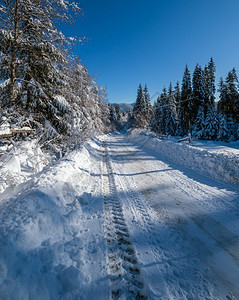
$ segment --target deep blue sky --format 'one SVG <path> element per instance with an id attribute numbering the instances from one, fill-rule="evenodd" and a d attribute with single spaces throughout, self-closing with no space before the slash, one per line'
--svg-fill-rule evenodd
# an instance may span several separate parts
<path id="1" fill-rule="evenodd" d="M 138 83 L 147 84 L 152 97 L 156 92 L 161 92 L 164 86 L 168 87 L 171 80 L 174 86 L 177 80 L 181 82 L 186 63 L 192 73 L 197 62 L 204 67 L 213 56 L 217 69 L 217 82 L 221 76 L 225 77 L 228 71 L 234 67 L 239 68 L 239 0 L 233 0 L 102 0 L 81 0 L 80 5 L 84 11 L 84 16 L 77 19 L 76 23 L 71 27 L 64 27 L 63 32 L 67 35 L 75 35 L 84 36 L 89 40 L 86 44 L 77 46 L 74 50 L 81 60 L 87 67 L 90 73 L 96 76 L 98 83 L 107 87 L 109 102 L 135 102 Z"/>

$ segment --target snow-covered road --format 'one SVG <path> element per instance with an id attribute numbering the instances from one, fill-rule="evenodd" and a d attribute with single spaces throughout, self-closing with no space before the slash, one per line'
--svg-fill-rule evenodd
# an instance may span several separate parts
<path id="1" fill-rule="evenodd" d="M 239 299 L 239 191 L 237 186 L 218 182 L 189 169 L 178 165 L 151 151 L 147 144 L 132 142 L 126 134 L 111 134 L 90 140 L 82 149 L 73 152 L 53 166 L 47 168 L 27 182 L 13 189 L 9 188 L 0 195 L 0 299 L 129 299 L 161 299 L 165 300 L 212 299 Z"/>
<path id="2" fill-rule="evenodd" d="M 239 203 L 238 190 L 216 182 L 189 170 L 164 161 L 159 156 L 131 143 L 123 135 L 112 135 L 106 140 L 115 183 L 128 229 L 131 242 L 135 250 L 142 277 L 146 284 L 146 290 L 149 298 L 158 299 L 239 299 Z"/>

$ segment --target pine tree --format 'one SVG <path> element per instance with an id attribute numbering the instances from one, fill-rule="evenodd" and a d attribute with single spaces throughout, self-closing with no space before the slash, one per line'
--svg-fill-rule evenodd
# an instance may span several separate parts
<path id="1" fill-rule="evenodd" d="M 238 79 L 236 71 L 236 69 L 234 68 L 229 72 L 227 77 L 225 81 L 227 86 L 227 101 L 230 107 L 228 113 L 233 119 L 235 122 L 237 119 L 237 107 L 236 105 L 239 97 L 238 86 Z"/>
<path id="2" fill-rule="evenodd" d="M 235 123 L 234 119 L 230 116 L 228 117 L 227 118 L 227 125 L 229 137 L 229 141 L 233 141 L 239 138 L 238 133 L 238 124 Z"/>
<path id="3" fill-rule="evenodd" d="M 208 80 L 209 96 L 209 105 L 208 109 L 214 109 L 215 107 L 215 94 L 216 90 L 215 81 L 215 77 L 216 67 L 213 58 L 211 58 L 209 63 L 208 66 Z"/>
<path id="4" fill-rule="evenodd" d="M 160 132 L 159 123 L 161 113 L 160 106 L 160 97 L 158 97 L 156 102 L 154 103 L 153 110 L 153 115 L 151 121 L 151 126 L 153 131 L 157 133 L 159 133 Z"/>
<path id="5" fill-rule="evenodd" d="M 197 117 L 195 121 L 192 133 L 193 136 L 199 139 L 203 139 L 204 137 L 205 118 L 204 112 L 204 108 L 205 107 L 201 106 L 199 108 Z"/>
<path id="6" fill-rule="evenodd" d="M 148 111 L 145 99 L 145 91 L 144 93 L 141 83 L 138 88 L 136 101 L 134 105 L 132 119 L 133 126 L 141 128 L 148 128 L 149 126 L 149 118 Z M 147 87 L 146 89 L 146 94 L 147 92 Z"/>
<path id="7" fill-rule="evenodd" d="M 226 98 L 227 90 L 226 86 L 222 77 L 221 76 L 219 83 L 219 90 L 218 88 L 219 95 L 218 110 L 222 112 L 222 113 L 225 112 L 226 100 L 227 102 Z"/>
<path id="8" fill-rule="evenodd" d="M 181 132 L 180 134 L 184 135 L 188 133 L 191 128 L 192 122 L 192 113 L 191 111 L 192 95 L 191 76 L 187 64 L 185 70 L 183 77 L 182 83 L 181 98 L 180 107 L 181 127 Z"/>
<path id="9" fill-rule="evenodd" d="M 174 89 L 175 101 L 176 101 L 177 117 L 178 118 L 177 123 L 177 128 L 175 133 L 176 135 L 180 135 L 181 129 L 181 114 L 180 109 L 181 93 L 180 84 L 178 80 Z"/>
<path id="10" fill-rule="evenodd" d="M 152 116 L 153 112 L 150 98 L 150 95 L 148 91 L 147 85 L 145 83 L 144 93 L 145 105 L 146 113 L 145 111 L 146 115 L 146 118 L 148 123 L 150 123 Z"/>
<path id="11" fill-rule="evenodd" d="M 223 114 L 219 112 L 218 115 L 218 127 L 217 140 L 222 141 L 228 141 L 229 139 L 229 132 L 226 119 L 224 118 Z"/>
<path id="12" fill-rule="evenodd" d="M 170 83 L 170 84 L 167 97 L 167 105 L 165 117 L 165 129 L 166 133 L 171 135 L 175 135 L 177 127 L 177 115 L 176 102 L 172 86 L 172 83 Z"/>
<path id="13" fill-rule="evenodd" d="M 210 102 L 210 83 L 209 74 L 209 70 L 207 65 L 206 64 L 203 71 L 204 85 L 204 115 L 206 115 L 208 110 L 208 109 L 212 109 L 214 107 L 211 107 Z"/>
<path id="14" fill-rule="evenodd" d="M 174 89 L 175 100 L 177 105 L 178 106 L 180 102 L 181 98 L 181 93 L 180 84 L 178 80 Z"/>
<path id="15" fill-rule="evenodd" d="M 157 101 L 154 106 L 153 127 L 152 125 L 154 131 L 161 134 L 165 134 L 166 132 L 166 124 L 167 106 L 167 91 L 165 87 L 164 87 L 163 91 L 160 96 L 160 97 L 157 98 Z"/>
<path id="16" fill-rule="evenodd" d="M 165 134 L 166 134 L 166 119 L 168 108 L 168 96 L 166 87 L 164 87 L 162 92 L 160 96 L 160 105 L 161 117 L 159 121 L 160 121 L 160 133 Z"/>
<path id="17" fill-rule="evenodd" d="M 133 108 L 133 113 L 135 114 L 142 113 L 140 112 L 144 109 L 145 105 L 144 106 L 145 101 L 144 96 L 143 89 L 141 84 L 140 83 L 138 88 L 136 101 Z"/>
<path id="18" fill-rule="evenodd" d="M 205 97 L 204 82 L 204 78 L 202 68 L 197 64 L 194 71 L 193 76 L 193 98 L 191 110 L 192 122 L 194 122 L 198 114 L 199 108 L 202 107 L 204 108 L 205 106 Z"/>
<path id="19" fill-rule="evenodd" d="M 204 131 L 203 138 L 207 140 L 217 140 L 217 137 L 219 129 L 219 124 L 216 112 L 213 109 L 208 111 L 205 120 L 204 127 Z"/>
<path id="20" fill-rule="evenodd" d="M 220 100 L 218 104 L 219 109 L 223 112 L 227 119 L 231 117 L 232 117 L 234 121 L 237 121 L 237 103 L 239 95 L 237 86 L 238 84 L 238 80 L 235 68 L 233 70 L 229 71 L 228 75 L 225 80 L 225 83 L 221 78 L 220 83 L 219 91 L 220 93 Z"/>
<path id="21" fill-rule="evenodd" d="M 69 45 L 69 40 L 54 26 L 59 20 L 71 22 L 72 18 L 72 12 L 79 12 L 80 8 L 76 4 L 69 1 L 53 0 L 47 0 L 43 1 L 31 0 L 26 1 L 20 0 L 3 1 L 0 12 L 0 36 L 3 43 L 0 44 L 0 67 L 4 66 L 4 70 L 1 79 L 9 82 L 8 89 L 8 96 L 4 104 L 9 106 L 14 105 L 16 101 L 30 112 L 35 112 L 42 113 L 44 119 L 45 117 L 60 130 L 65 130 L 63 115 L 65 112 L 65 107 L 62 112 L 62 104 L 59 97 L 54 97 L 61 94 L 61 87 L 65 86 L 65 81 L 61 71 L 64 65 L 67 61 L 67 45 Z"/>

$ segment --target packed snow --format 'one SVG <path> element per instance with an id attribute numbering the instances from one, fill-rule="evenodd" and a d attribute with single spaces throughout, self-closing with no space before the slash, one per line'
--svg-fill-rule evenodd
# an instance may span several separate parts
<path id="1" fill-rule="evenodd" d="M 141 130 L 135 129 L 130 138 L 131 140 L 144 145 L 144 147 L 159 154 L 168 159 L 176 163 L 206 175 L 222 181 L 234 184 L 239 185 L 239 142 L 227 143 L 223 142 L 201 141 L 193 141 L 190 145 L 188 142 L 182 143 L 178 143 L 178 140 L 174 138 L 164 139 L 158 138 L 156 134 Z"/>
<path id="2" fill-rule="evenodd" d="M 1 157 L 0 206 L 0 299 L 136 299 L 140 297 L 146 299 L 239 299 L 239 234 L 238 144 L 217 144 L 200 142 L 180 143 L 173 139 L 160 139 L 153 134 L 142 131 L 134 131 L 130 134 L 111 134 L 91 139 L 80 148 L 55 161 L 43 153 L 34 141 L 16 144 L 9 154 Z"/>

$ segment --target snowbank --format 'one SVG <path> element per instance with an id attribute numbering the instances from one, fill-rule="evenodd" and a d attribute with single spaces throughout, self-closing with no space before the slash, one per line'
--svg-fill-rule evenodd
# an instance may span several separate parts
<path id="1" fill-rule="evenodd" d="M 91 293 L 99 295 L 99 299 L 105 299 L 104 288 L 101 295 L 101 283 L 98 283 L 98 291 L 94 290 L 94 286 L 100 279 L 96 277 L 102 271 L 97 272 L 98 260 L 102 261 L 100 249 L 105 247 L 98 242 L 97 238 L 103 230 L 100 222 L 102 218 L 97 218 L 97 213 L 102 214 L 96 200 L 100 189 L 99 182 L 101 159 L 100 142 L 96 139 L 85 144 L 83 148 L 68 155 L 53 166 L 44 169 L 30 180 L 13 191 L 6 190 L 2 200 L 0 196 L 0 299 L 83 299 L 83 295 L 88 299 L 92 299 Z M 15 153 L 14 159 L 10 158 L 13 171 L 20 167 L 30 165 L 29 156 L 21 157 L 22 162 Z M 95 272 L 91 276 L 87 270 L 94 265 Z M 10 160 L 5 167 L 10 165 Z M 102 281 L 102 285 L 107 283 Z M 104 240 L 99 238 L 100 242 Z"/>
<path id="2" fill-rule="evenodd" d="M 11 135 L 12 131 L 11 133 L 10 124 L 6 121 L 4 121 L 0 126 L 0 136 L 9 135 Z"/>
<path id="3" fill-rule="evenodd" d="M 42 152 L 36 140 L 29 141 L 19 142 L 14 145 L 11 150 L 0 157 L 0 171 L 1 169 L 0 178 L 0 194 L 9 187 L 14 187 L 27 180 L 28 177 L 41 171 L 45 166 L 49 164 L 49 157 Z M 5 148 L 1 150 L 6 150 Z"/>
<path id="4" fill-rule="evenodd" d="M 222 150 L 219 142 L 218 147 L 216 141 L 210 148 L 202 147 L 197 143 L 195 146 L 187 143 L 179 143 L 174 139 L 159 139 L 156 134 L 151 133 L 144 130 L 140 130 L 134 129 L 129 136 L 130 140 L 139 144 L 145 148 L 161 155 L 167 159 L 181 165 L 203 174 L 214 178 L 221 181 L 238 185 L 239 183 L 239 158 L 238 149 L 226 148 L 225 146 Z"/>

